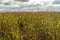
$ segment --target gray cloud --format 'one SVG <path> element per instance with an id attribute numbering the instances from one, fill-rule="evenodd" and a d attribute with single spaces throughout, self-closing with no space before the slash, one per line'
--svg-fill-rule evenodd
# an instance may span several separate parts
<path id="1" fill-rule="evenodd" d="M 3 2 L 0 0 L 0 4 Z"/>
<path id="2" fill-rule="evenodd" d="M 16 1 L 27 2 L 30 0 L 14 0 Z"/>
<path id="3" fill-rule="evenodd" d="M 10 5 L 12 3 L 9 2 L 7 2 L 2 4 L 6 5 Z"/>
<path id="4" fill-rule="evenodd" d="M 56 0 L 52 3 L 55 4 L 60 4 L 60 0 Z"/>
<path id="5" fill-rule="evenodd" d="M 12 2 L 6 2 L 4 3 L 0 2 L 0 4 L 6 5 L 4 6 L 0 5 L 0 9 L 3 11 L 26 11 L 24 10 L 29 11 L 31 11 L 38 10 L 39 7 L 39 10 L 43 11 L 48 11 L 46 10 L 51 11 L 57 10 L 55 11 L 60 11 L 60 6 L 58 7 L 46 6 L 48 7 L 42 8 L 43 7 L 48 4 L 49 3 L 44 3 L 44 5 L 43 6 L 40 4 L 35 4 L 37 5 L 31 4 L 25 4 L 20 6 L 22 7 L 16 7 L 12 6 L 14 7 L 9 6 L 10 5 L 13 3 L 14 5 L 14 1 Z M 55 4 L 60 4 L 60 0 L 56 0 L 52 3 Z M 17 1 L 24 2 L 28 2 L 30 0 L 15 0 L 17 3 Z M 9 7 L 5 7 L 8 5 Z"/>
<path id="6" fill-rule="evenodd" d="M 6 2 L 0 1 L 1 6 L 4 5 L 9 5 L 13 2 L 10 1 Z"/>

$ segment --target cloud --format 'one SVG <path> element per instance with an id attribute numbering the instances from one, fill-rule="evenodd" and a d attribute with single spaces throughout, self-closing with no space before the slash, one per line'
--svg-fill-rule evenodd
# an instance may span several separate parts
<path id="1" fill-rule="evenodd" d="M 56 0 L 52 3 L 55 4 L 60 4 L 60 0 Z"/>
<path id="2" fill-rule="evenodd" d="M 14 0 L 16 1 L 27 2 L 30 0 Z"/>
<path id="3" fill-rule="evenodd" d="M 0 6 L 5 5 L 11 5 L 12 1 L 6 0 L 5 1 L 1 0 L 0 3 L 1 5 Z"/>
<path id="4" fill-rule="evenodd" d="M 5 5 L 11 5 L 11 2 L 4 2 L 6 3 L 2 3 Z"/>
<path id="5" fill-rule="evenodd" d="M 6 1 L 2 1 L 2 2 L 0 1 L 0 12 L 2 10 L 2 11 L 34 11 L 39 9 L 40 11 L 47 11 L 48 10 L 48 11 L 53 11 L 56 10 L 56 11 L 60 11 L 60 6 L 59 7 L 53 7 L 53 6 L 49 5 L 50 2 L 52 2 L 52 0 L 49 1 L 40 1 L 40 3 L 38 3 L 39 1 L 37 3 L 34 3 L 34 2 L 33 3 L 28 3 L 29 0 L 14 0 L 13 2 L 12 0 L 6 0 Z M 59 0 L 55 0 L 55 1 L 53 1 L 53 3 L 50 4 L 59 4 L 60 2 Z M 46 6 L 46 5 L 49 5 L 49 6 Z M 20 2 L 22 2 L 20 3 Z M 25 3 L 25 2 L 27 2 Z M 45 6 L 46 6 L 46 7 Z"/>

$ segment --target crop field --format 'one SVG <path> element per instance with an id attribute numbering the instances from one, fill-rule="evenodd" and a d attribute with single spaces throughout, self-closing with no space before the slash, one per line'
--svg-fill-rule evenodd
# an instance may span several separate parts
<path id="1" fill-rule="evenodd" d="M 1 11 L 0 16 L 0 40 L 60 40 L 60 12 L 8 12 L 2 13 Z"/>

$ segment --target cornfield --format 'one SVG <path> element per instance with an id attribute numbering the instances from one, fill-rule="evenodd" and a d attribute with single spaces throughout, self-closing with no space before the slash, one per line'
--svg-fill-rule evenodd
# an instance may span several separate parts
<path id="1" fill-rule="evenodd" d="M 5 13 L 0 13 L 0 40 L 60 40 L 60 16 L 59 12 L 16 12 L 18 13 L 14 12 L 13 13 L 11 12 L 7 12 Z"/>

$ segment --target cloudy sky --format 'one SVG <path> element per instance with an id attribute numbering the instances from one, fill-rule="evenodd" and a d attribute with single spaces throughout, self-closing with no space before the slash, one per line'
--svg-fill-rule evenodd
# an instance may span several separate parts
<path id="1" fill-rule="evenodd" d="M 42 10 L 45 11 L 60 11 L 60 0 L 0 0 L 0 11 L 39 11 L 37 10 L 42 11 Z"/>

